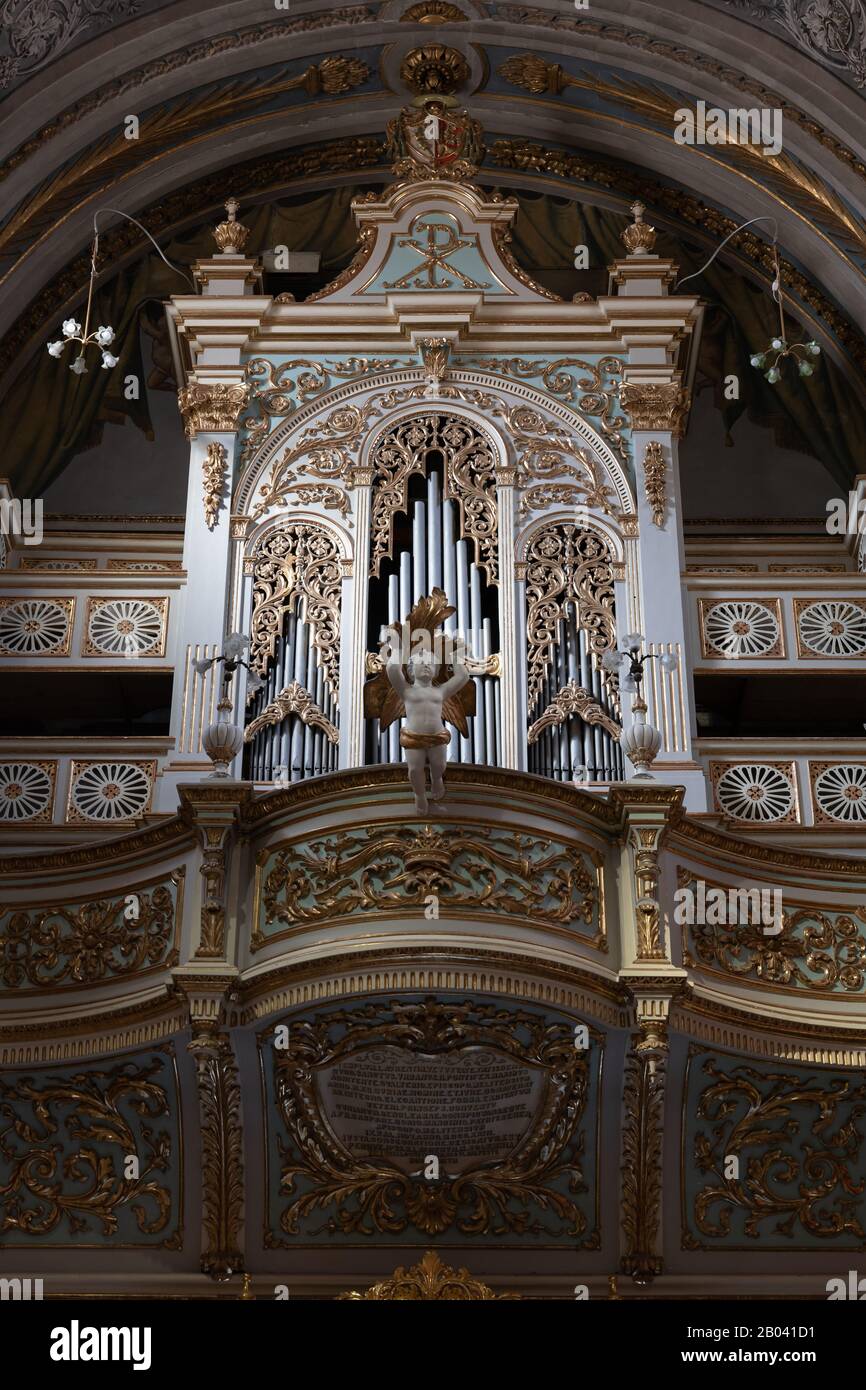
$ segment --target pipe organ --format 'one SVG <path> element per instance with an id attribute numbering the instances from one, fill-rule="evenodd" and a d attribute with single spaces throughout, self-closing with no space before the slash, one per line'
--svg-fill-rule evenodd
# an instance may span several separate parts
<path id="1" fill-rule="evenodd" d="M 250 666 L 263 684 L 247 696 L 241 679 L 233 696 L 242 713 L 244 748 L 235 772 L 262 786 L 312 780 L 345 768 L 403 762 L 400 719 L 381 729 L 377 712 L 365 716 L 365 684 L 380 673 L 382 629 L 404 624 L 418 601 L 440 588 L 453 610 L 444 633 L 464 636 L 475 707 L 464 733 L 453 730 L 447 756 L 454 763 L 524 770 L 555 781 L 602 785 L 631 775 L 619 742 L 624 718 L 616 677 L 603 669 L 602 656 L 628 630 L 644 625 L 647 564 L 679 586 L 678 559 L 655 527 L 621 399 L 646 401 L 644 435 L 662 398 L 656 379 L 636 380 L 622 323 L 634 313 L 628 294 L 597 305 L 559 303 L 517 266 L 507 246 L 516 206 L 463 183 L 411 176 L 380 195 L 371 192 L 353 205 L 361 239 L 356 259 L 335 281 L 303 304 L 251 294 L 254 264 L 242 290 L 253 322 L 241 365 L 244 382 L 224 387 L 219 342 L 214 342 L 214 392 L 236 428 L 238 465 L 231 498 L 227 589 L 189 610 L 185 643 L 213 640 L 217 627 L 250 633 Z M 685 743 L 663 751 L 691 776 L 694 769 Z M 680 613 L 671 631 L 666 612 L 660 639 L 685 646 Z M 234 284 L 243 256 L 227 252 L 221 282 Z M 204 388 L 194 381 L 186 389 L 192 407 Z M 182 327 L 185 303 L 178 298 L 172 313 Z"/>
<path id="2" fill-rule="evenodd" d="M 499 691 L 499 616 L 496 548 L 498 535 L 494 476 L 496 445 L 481 429 L 454 415 L 416 416 L 382 436 L 372 451 L 375 465 L 372 489 L 373 546 L 368 583 L 367 649 L 377 653 L 381 628 L 400 625 L 419 598 L 441 587 L 456 611 L 445 620 L 445 633 L 462 635 L 467 644 L 468 664 L 476 690 L 476 714 L 465 737 L 456 732 L 447 752 L 451 761 L 499 766 L 501 735 L 501 705 Z M 382 734 L 369 727 L 364 760 L 370 764 L 400 761 L 399 726 L 397 720 Z"/>
<path id="3" fill-rule="evenodd" d="M 323 526 L 285 522 L 270 530 L 255 549 L 248 567 L 253 579 L 250 663 L 264 683 L 247 704 L 245 775 L 256 781 L 295 782 L 335 770 L 338 765 L 339 719 L 339 602 L 341 571 L 336 543 Z"/>

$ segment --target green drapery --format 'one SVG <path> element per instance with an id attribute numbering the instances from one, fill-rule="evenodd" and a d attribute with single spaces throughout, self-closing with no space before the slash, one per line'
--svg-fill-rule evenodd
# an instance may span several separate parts
<path id="1" fill-rule="evenodd" d="M 95 296 L 92 324 L 109 323 L 116 329 L 117 368 L 103 372 L 92 349 L 86 376 L 69 373 L 70 349 L 59 362 L 43 351 L 14 382 L 3 407 L 17 427 L 7 441 L 5 471 L 18 496 L 38 497 L 76 454 L 100 442 L 104 422 L 125 418 L 152 438 L 141 344 L 141 317 L 157 302 L 189 289 L 152 251 L 102 285 Z M 711 391 L 729 433 L 744 412 L 758 425 L 773 428 L 776 443 L 819 458 L 846 490 L 861 469 L 858 446 L 866 434 L 866 411 L 839 370 L 823 355 L 811 379 L 794 377 L 773 388 L 749 362 L 750 354 L 765 347 L 777 329 L 777 311 L 768 292 L 717 262 L 683 289 L 700 295 L 708 304 L 698 370 L 698 386 Z M 512 245 L 518 261 L 543 284 L 566 297 L 582 289 L 604 293 L 607 287 L 606 267 L 625 253 L 619 237 L 624 224 L 622 215 L 555 195 L 536 195 L 501 188 L 517 197 L 520 205 Z M 363 188 L 343 185 L 324 194 L 275 201 L 244 212 L 251 250 L 284 244 L 294 251 L 319 250 L 327 277 L 335 276 L 354 254 L 358 236 L 349 203 Z M 209 224 L 164 246 L 168 259 L 183 267 L 215 253 Z M 681 278 L 698 269 L 709 253 L 704 249 L 660 235 L 655 250 L 677 262 Z M 124 398 L 124 379 L 133 373 L 142 384 L 139 400 Z M 590 271 L 574 270 L 574 247 L 588 246 Z M 724 379 L 732 374 L 739 378 L 739 400 L 725 399 Z M 797 326 L 791 324 L 789 337 L 802 337 Z"/>

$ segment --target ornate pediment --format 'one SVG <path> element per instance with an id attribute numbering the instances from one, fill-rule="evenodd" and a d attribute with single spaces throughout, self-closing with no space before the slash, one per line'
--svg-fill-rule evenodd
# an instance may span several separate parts
<path id="1" fill-rule="evenodd" d="M 492 300 L 522 299 L 550 300 L 550 293 L 539 286 L 515 263 L 509 248 L 511 224 L 517 212 L 517 201 L 499 197 L 485 198 L 477 188 L 451 181 L 443 174 L 398 184 L 381 196 L 369 193 L 352 204 L 359 227 L 362 246 L 350 268 L 315 298 L 343 302 L 362 298 L 375 300 L 406 293 L 468 293 Z"/>

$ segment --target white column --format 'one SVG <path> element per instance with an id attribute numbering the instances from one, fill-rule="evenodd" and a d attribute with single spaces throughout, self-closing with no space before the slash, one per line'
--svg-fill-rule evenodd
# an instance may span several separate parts
<path id="1" fill-rule="evenodd" d="M 638 565 L 645 651 L 659 655 L 670 651 L 678 656 L 678 669 L 672 673 L 663 672 L 657 660 L 645 662 L 644 695 L 649 707 L 647 718 L 660 732 L 663 744 L 651 770 L 656 781 L 686 785 L 688 810 L 707 810 L 706 782 L 702 768 L 694 759 L 692 746 L 696 731 L 691 673 L 688 660 L 685 597 L 682 581 L 684 562 L 683 528 L 676 427 L 681 412 L 682 396 L 679 382 L 629 382 L 622 389 L 623 404 L 633 417 L 632 436 L 639 532 Z M 630 697 L 624 698 L 623 724 L 631 723 Z M 617 616 L 620 636 L 628 629 L 624 614 Z"/>

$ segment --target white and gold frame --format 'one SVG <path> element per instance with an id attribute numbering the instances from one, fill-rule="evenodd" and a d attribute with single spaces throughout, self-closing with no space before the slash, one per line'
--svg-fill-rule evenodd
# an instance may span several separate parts
<path id="1" fill-rule="evenodd" d="M 866 659 L 866 601 L 854 598 L 829 598 L 817 597 L 794 600 L 794 613 L 798 655 L 801 659 L 818 660 Z"/>
<path id="2" fill-rule="evenodd" d="M 0 597 L 0 655 L 18 658 L 35 658 L 69 656 L 75 604 L 74 597 L 57 597 L 53 595 L 44 597 L 32 596 Z"/>
<path id="3" fill-rule="evenodd" d="M 745 760 L 718 762 L 710 761 L 710 774 L 715 809 L 739 824 L 764 828 L 771 825 L 800 824 L 800 819 L 796 769 L 793 761 L 773 761 L 756 758 Z"/>
<path id="4" fill-rule="evenodd" d="M 81 651 L 83 657 L 151 658 L 165 656 L 168 608 L 168 597 L 88 597 L 87 602 Z"/>
<path id="5" fill-rule="evenodd" d="M 0 761 L 0 825 L 12 825 L 50 823 L 53 817 L 57 771 L 57 760 L 5 759 Z"/>
<path id="6" fill-rule="evenodd" d="M 97 760 L 72 760 L 66 814 L 66 823 L 114 826 L 134 823 L 150 809 L 157 768 L 156 760 L 134 760 L 105 758 Z"/>
<path id="7" fill-rule="evenodd" d="M 849 828 L 866 825 L 866 760 L 834 760 L 808 761 L 809 776 L 814 824 Z"/>
<path id="8" fill-rule="evenodd" d="M 709 658 L 733 660 L 763 660 L 784 658 L 785 652 L 780 602 L 778 598 L 731 597 L 718 599 L 698 599 L 702 656 Z"/>

